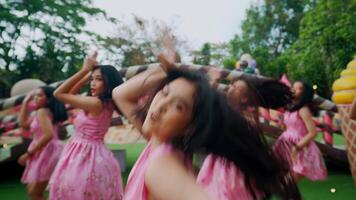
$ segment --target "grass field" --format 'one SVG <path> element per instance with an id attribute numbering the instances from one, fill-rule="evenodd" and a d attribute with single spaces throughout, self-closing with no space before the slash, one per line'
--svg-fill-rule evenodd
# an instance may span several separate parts
<path id="1" fill-rule="evenodd" d="M 328 180 L 320 182 L 313 182 L 306 180 L 300 181 L 299 186 L 304 200 L 352 200 L 356 199 L 356 188 L 353 183 L 351 175 L 347 172 L 334 169 L 330 169 L 329 172 L 329 176 Z M 15 178 L 7 180 L 0 180 L 0 200 L 23 200 L 28 199 L 26 195 L 25 186 L 20 183 L 18 178 Z M 123 181 L 126 182 L 129 172 L 137 158 L 139 154 L 144 148 L 144 144 L 127 144 L 125 145 L 108 145 L 110 149 L 114 149 L 123 148 L 127 150 L 127 164 L 128 168 L 124 174 L 123 172 Z M 331 189 L 335 189 L 337 191 L 335 193 L 331 193 Z M 5 172 L 0 172 L 1 173 L 7 173 Z"/>

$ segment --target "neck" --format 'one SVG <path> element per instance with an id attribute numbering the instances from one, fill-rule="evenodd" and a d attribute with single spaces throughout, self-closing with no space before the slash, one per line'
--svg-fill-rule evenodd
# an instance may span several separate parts
<path id="1" fill-rule="evenodd" d="M 161 144 L 163 143 L 158 139 L 160 138 L 155 137 L 157 136 L 152 135 L 150 140 L 152 148 L 153 147 L 154 148 L 160 145 Z"/>

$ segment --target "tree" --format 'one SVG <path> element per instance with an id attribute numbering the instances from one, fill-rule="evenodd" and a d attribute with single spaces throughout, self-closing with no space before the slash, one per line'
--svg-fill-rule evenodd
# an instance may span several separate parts
<path id="1" fill-rule="evenodd" d="M 246 12 L 246 18 L 242 23 L 241 27 L 242 31 L 242 35 L 237 35 L 229 41 L 230 47 L 230 55 L 238 60 L 239 56 L 244 53 L 250 53 L 256 60 L 262 73 L 269 76 L 279 77 L 285 70 L 285 60 L 277 58 L 299 37 L 299 23 L 306 11 L 312 8 L 314 4 L 312 0 L 300 0 L 296 1 L 292 0 L 265 0 L 263 4 L 259 5 L 252 5 Z"/>
<path id="2" fill-rule="evenodd" d="M 205 65 L 209 65 L 210 64 L 211 56 L 211 47 L 209 43 L 204 43 L 201 49 L 201 50 L 195 52 L 194 54 L 195 54 L 193 62 L 195 64 Z"/>
<path id="3" fill-rule="evenodd" d="M 36 77 L 44 80 L 50 82 L 65 78 L 67 75 L 72 73 L 80 64 L 84 57 L 87 44 L 83 41 L 89 41 L 99 39 L 94 33 L 85 30 L 86 20 L 93 17 L 102 18 L 112 21 L 114 20 L 107 17 L 104 11 L 97 8 L 92 7 L 92 0 L 77 0 L 55 1 L 34 0 L 18 1 L 2 0 L 0 4 L 0 75 L 8 75 L 2 78 L 6 79 L 0 93 L 7 95 L 10 87 L 16 81 L 23 78 Z"/>
<path id="4" fill-rule="evenodd" d="M 318 85 L 319 92 L 326 96 L 331 96 L 331 86 L 335 79 L 340 76 L 340 71 L 344 69 L 346 65 L 353 57 L 356 53 L 356 18 L 353 16 L 356 11 L 356 1 L 352 0 L 320 0 L 316 2 L 316 6 L 308 12 L 301 22 L 300 29 L 300 36 L 291 47 L 283 56 L 287 61 L 287 68 L 291 78 L 298 79 L 307 79 L 312 83 Z"/>
<path id="5" fill-rule="evenodd" d="M 188 47 L 186 42 L 182 39 L 174 32 L 175 28 L 174 24 L 169 24 L 155 20 L 146 20 L 137 16 L 134 16 L 131 22 L 128 20 L 124 22 L 122 21 L 117 24 L 117 32 L 112 36 L 106 38 L 101 44 L 108 52 L 104 59 L 123 67 L 126 67 L 134 65 L 138 65 L 157 62 L 157 53 L 161 51 L 163 40 L 166 36 L 170 36 L 170 39 L 173 44 L 175 49 L 181 54 L 187 52 Z"/>

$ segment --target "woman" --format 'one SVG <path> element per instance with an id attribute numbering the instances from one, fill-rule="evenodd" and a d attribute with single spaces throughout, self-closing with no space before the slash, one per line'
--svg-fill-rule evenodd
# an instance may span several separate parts
<path id="1" fill-rule="evenodd" d="M 21 181 L 27 185 L 27 191 L 30 199 L 45 199 L 44 195 L 44 191 L 61 153 L 63 146 L 61 142 L 58 138 L 58 127 L 61 123 L 63 121 L 67 119 L 67 114 L 64 105 L 53 97 L 54 88 L 47 86 L 43 86 L 28 94 L 23 101 L 20 113 L 19 120 L 20 125 L 22 128 L 29 129 L 34 136 L 32 141 L 26 153 L 19 158 L 19 163 L 22 165 L 26 165 Z M 33 119 L 30 118 L 27 110 L 28 104 L 34 94 L 34 98 L 36 107 L 36 113 Z"/>
<path id="2" fill-rule="evenodd" d="M 234 108 L 235 112 L 241 113 L 248 121 L 255 125 L 258 125 L 258 106 L 263 106 L 266 108 L 274 108 L 274 109 L 285 106 L 291 99 L 291 93 L 289 88 L 277 80 L 252 77 L 243 75 L 243 76 L 233 79 L 230 84 L 226 95 L 229 101 L 230 106 Z M 262 192 L 259 192 L 254 185 L 251 189 L 245 182 L 245 174 L 233 162 L 229 161 L 223 157 L 213 154 L 209 154 L 204 160 L 204 161 L 197 177 L 197 183 L 201 185 L 210 195 L 216 199 L 223 200 L 238 200 L 261 199 L 267 195 Z M 212 82 L 217 82 L 219 79 L 214 78 Z"/>
<path id="3" fill-rule="evenodd" d="M 327 170 L 322 156 L 314 140 L 317 134 L 316 128 L 312 118 L 311 112 L 308 106 L 312 101 L 313 97 L 313 90 L 311 86 L 301 81 L 296 81 L 293 85 L 294 96 L 293 101 L 288 110 L 284 115 L 284 122 L 286 126 L 286 130 L 282 134 L 276 142 L 274 146 L 275 151 L 289 161 L 290 165 L 290 169 L 296 182 L 300 181 L 304 176 L 311 180 L 323 180 L 327 178 Z"/>
<path id="4" fill-rule="evenodd" d="M 258 131 L 253 128 L 246 120 L 229 107 L 225 98 L 210 88 L 208 79 L 202 73 L 176 69 L 172 61 L 167 60 L 162 54 L 158 57 L 163 68 L 156 68 L 140 74 L 114 89 L 113 93 L 114 101 L 134 126 L 140 130 L 149 139 L 148 144 L 131 171 L 125 192 L 124 199 L 148 200 L 153 199 L 214 199 L 207 195 L 200 186 L 196 184 L 192 173 L 190 160 L 192 153 L 204 150 L 209 153 L 213 153 L 232 161 L 244 171 L 249 186 L 255 185 L 259 189 L 267 193 L 272 193 L 285 198 L 294 197 L 298 198 L 299 194 L 291 179 L 286 179 L 286 170 L 282 167 L 283 163 L 273 156 L 273 153 L 262 139 Z M 150 93 L 150 98 L 144 106 L 138 107 L 138 101 L 142 95 Z"/>
<path id="5" fill-rule="evenodd" d="M 50 199 L 122 199 L 123 193 L 121 173 L 120 167 L 118 162 L 114 157 L 112 153 L 105 145 L 103 141 L 104 136 L 110 125 L 114 108 L 111 96 L 112 89 L 123 82 L 121 76 L 113 66 L 101 65 L 96 65 L 96 60 L 97 52 L 85 59 L 82 69 L 69 78 L 56 90 L 54 94 L 56 98 L 63 102 L 83 110 L 77 116 L 74 122 L 75 128 L 75 132 L 68 142 L 54 171 L 50 181 Z M 76 94 L 79 90 L 89 79 L 90 85 L 89 96 L 82 96 Z"/>

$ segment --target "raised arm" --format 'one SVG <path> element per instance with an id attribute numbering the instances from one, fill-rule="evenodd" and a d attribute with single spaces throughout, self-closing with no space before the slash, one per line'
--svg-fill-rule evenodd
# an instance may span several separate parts
<path id="1" fill-rule="evenodd" d="M 96 63 L 97 52 L 95 52 L 85 59 L 82 69 L 81 69 L 69 78 L 55 90 L 54 95 L 57 99 L 65 103 L 72 105 L 73 107 L 82 109 L 88 112 L 92 115 L 97 115 L 101 113 L 103 106 L 100 99 L 96 97 L 86 96 L 82 96 L 74 94 L 75 90 L 79 90 L 78 84 L 83 84 L 87 76 L 89 78 L 90 73 Z"/>
<path id="2" fill-rule="evenodd" d="M 212 68 L 208 71 L 208 75 L 210 83 L 210 85 L 213 87 L 211 88 L 217 89 L 218 87 L 218 85 L 222 75 L 221 72 L 221 70 L 217 68 L 214 67 Z"/>
<path id="3" fill-rule="evenodd" d="M 81 88 L 86 85 L 88 84 L 90 76 L 90 73 L 88 73 L 70 89 L 69 93 L 72 94 L 78 94 Z"/>
<path id="4" fill-rule="evenodd" d="M 28 109 L 27 107 L 29 102 L 32 99 L 33 93 L 32 91 L 27 94 L 22 103 L 20 112 L 19 117 L 19 124 L 21 128 L 28 129 L 30 126 L 31 120 L 29 116 Z"/>
<path id="5" fill-rule="evenodd" d="M 166 77 L 166 74 L 162 68 L 158 66 L 150 69 L 137 75 L 114 89 L 113 92 L 113 99 L 115 103 L 121 111 L 135 127 L 139 130 L 141 130 L 142 122 L 138 120 L 133 116 L 133 112 L 138 105 L 138 101 L 141 96 L 151 90 Z"/>

